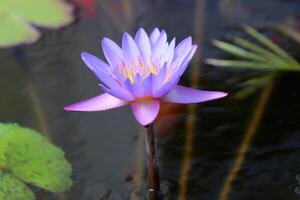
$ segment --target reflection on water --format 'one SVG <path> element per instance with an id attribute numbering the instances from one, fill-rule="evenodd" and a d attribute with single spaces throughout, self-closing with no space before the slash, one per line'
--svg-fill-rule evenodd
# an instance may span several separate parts
<path id="1" fill-rule="evenodd" d="M 105 36 L 115 39 L 121 38 L 121 31 L 135 32 L 138 27 L 142 26 L 149 31 L 155 26 L 164 28 L 179 40 L 195 32 L 195 15 L 196 1 L 171 1 L 97 0 L 96 15 L 86 17 L 80 9 L 77 22 L 71 26 L 58 31 L 45 30 L 42 39 L 34 45 L 11 49 L 0 50 L 0 87 L 1 91 L 0 106 L 0 121 L 12 121 L 41 130 L 41 123 L 37 119 L 36 106 L 30 92 L 30 84 L 32 83 L 44 116 L 51 139 L 66 151 L 67 157 L 73 166 L 74 187 L 63 196 L 51 195 L 40 190 L 36 191 L 38 199 L 98 200 L 103 199 L 143 199 L 146 182 L 143 161 L 143 132 L 133 118 L 128 108 L 95 113 L 68 113 L 63 110 L 63 106 L 75 100 L 85 99 L 101 92 L 97 86 L 98 81 L 84 65 L 79 56 L 81 51 L 87 51 L 100 56 L 100 39 Z M 273 91 L 270 95 L 256 133 L 245 155 L 245 159 L 236 178 L 232 183 L 228 199 L 249 199 L 295 200 L 299 198 L 298 175 L 300 171 L 299 153 L 300 109 L 299 74 L 283 74 L 275 80 Z M 193 145 L 190 167 L 188 171 L 186 199 L 218 199 L 225 180 L 232 166 L 250 119 L 259 99 L 260 91 L 243 101 L 228 97 L 227 100 L 207 103 L 196 107 L 196 115 L 193 119 L 196 129 L 193 133 Z M 204 26 L 201 47 L 202 58 L 221 56 L 219 51 L 211 46 L 210 39 L 220 38 L 237 27 L 241 23 L 246 22 L 256 26 L 263 26 L 269 23 L 283 23 L 300 12 L 300 5 L 298 1 L 267 0 L 263 1 L 236 1 L 236 6 L 227 6 L 234 1 L 215 0 L 206 2 L 203 17 Z M 166 113 L 171 115 L 161 117 L 156 126 L 160 136 L 159 147 L 159 156 L 162 182 L 169 199 L 177 199 L 184 152 L 188 146 L 184 146 L 188 108 L 185 107 L 166 109 Z M 200 84 L 202 89 L 217 90 L 226 90 L 234 94 L 240 86 L 226 82 L 238 76 L 256 76 L 251 71 L 227 70 L 201 65 Z M 293 45 L 289 45 L 287 50 L 297 58 L 300 54 Z M 192 69 L 185 74 L 183 84 L 189 85 Z M 280 12 L 273 7 L 281 7 Z M 246 12 L 240 12 L 241 6 Z"/>

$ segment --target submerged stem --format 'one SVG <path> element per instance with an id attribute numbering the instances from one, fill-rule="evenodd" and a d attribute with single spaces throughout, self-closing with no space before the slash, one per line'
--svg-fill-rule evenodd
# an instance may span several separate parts
<path id="1" fill-rule="evenodd" d="M 147 130 L 146 139 L 146 149 L 147 159 L 148 177 L 149 197 L 150 200 L 163 200 L 163 197 L 160 189 L 159 170 L 157 164 L 157 157 L 155 140 L 155 136 L 153 126 L 153 124 L 149 124 L 151 125 L 146 126 Z"/>

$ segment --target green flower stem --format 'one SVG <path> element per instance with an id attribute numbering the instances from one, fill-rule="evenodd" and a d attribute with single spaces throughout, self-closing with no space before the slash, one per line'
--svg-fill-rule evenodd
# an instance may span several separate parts
<path id="1" fill-rule="evenodd" d="M 148 179 L 149 195 L 149 199 L 152 200 L 163 200 L 163 197 L 160 189 L 159 170 L 157 164 L 157 157 L 155 139 L 155 135 L 154 131 L 153 124 L 151 124 L 145 127 L 147 128 L 146 140 L 145 144 L 146 144 L 147 163 L 148 173 Z"/>

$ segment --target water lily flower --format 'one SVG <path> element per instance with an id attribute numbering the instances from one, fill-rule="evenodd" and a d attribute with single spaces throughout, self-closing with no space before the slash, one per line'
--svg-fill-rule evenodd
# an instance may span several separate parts
<path id="1" fill-rule="evenodd" d="M 72 111 L 84 111 L 88 112 L 95 111 L 102 111 L 127 105 L 131 105 L 134 116 L 141 125 L 146 126 L 153 122 L 158 115 L 161 101 L 183 104 L 197 103 L 217 99 L 228 95 L 224 92 L 198 90 L 178 85 L 179 80 L 186 69 L 198 46 L 193 44 L 191 37 L 187 37 L 175 47 L 175 37 L 169 44 L 167 41 L 167 35 L 165 31 L 155 28 L 149 37 L 144 29 L 140 28 L 133 39 L 128 33 L 123 33 L 122 44 L 122 49 L 110 39 L 106 38 L 102 39 L 102 47 L 107 63 L 92 55 L 86 52 L 80 53 L 85 64 L 92 70 L 102 83 L 100 86 L 104 93 L 90 99 L 75 103 L 65 107 L 65 110 Z"/>

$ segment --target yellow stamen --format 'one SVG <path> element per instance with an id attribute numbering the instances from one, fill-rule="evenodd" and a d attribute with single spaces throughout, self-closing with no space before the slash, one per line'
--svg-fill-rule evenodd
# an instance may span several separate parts
<path id="1" fill-rule="evenodd" d="M 137 99 L 133 100 L 136 102 L 150 101 L 153 100 L 153 97 L 142 97 Z"/>
<path id="2" fill-rule="evenodd" d="M 135 64 L 129 66 L 125 64 L 121 66 L 120 66 L 119 70 L 122 75 L 130 80 L 131 84 L 135 83 L 134 82 L 134 77 L 138 74 L 142 76 L 142 77 L 146 77 L 150 75 L 151 74 L 157 74 L 158 70 L 160 69 L 153 65 L 152 64 L 149 68 L 144 62 L 140 61 L 139 65 L 138 63 L 139 68 L 140 69 L 138 69 L 132 66 L 138 66 Z"/>
<path id="3" fill-rule="evenodd" d="M 134 80 L 132 74 L 130 70 L 127 70 L 125 75 L 130 81 L 132 85 L 134 82 Z"/>
<path id="4" fill-rule="evenodd" d="M 149 70 L 150 73 L 155 74 L 156 74 L 156 68 L 153 66 L 151 66 Z"/>

